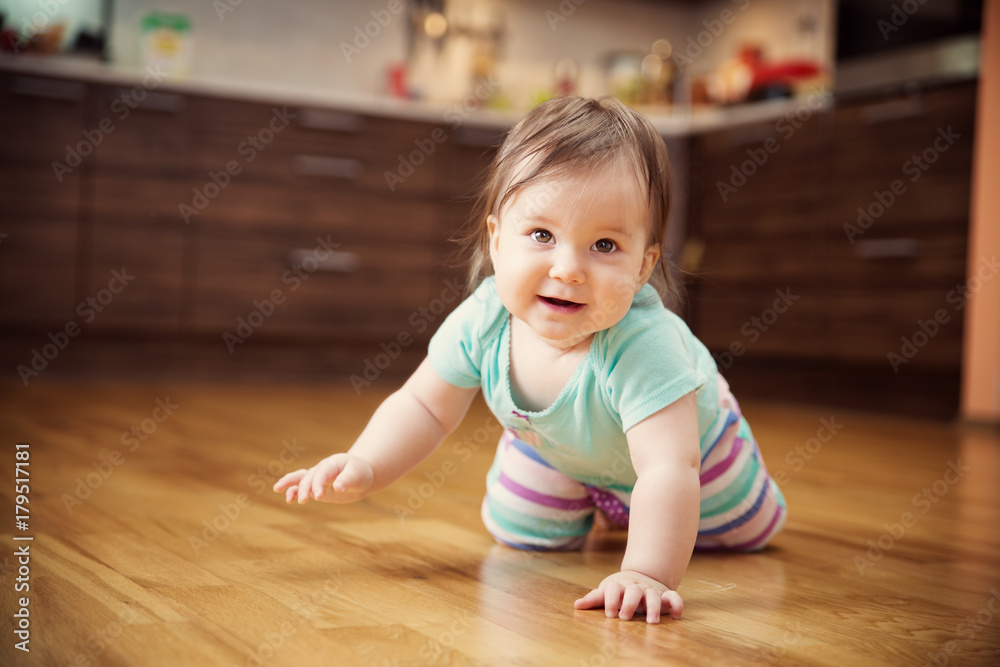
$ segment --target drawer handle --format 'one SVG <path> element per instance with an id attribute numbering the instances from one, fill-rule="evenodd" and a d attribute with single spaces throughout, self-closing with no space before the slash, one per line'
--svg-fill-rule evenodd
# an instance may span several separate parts
<path id="1" fill-rule="evenodd" d="M 355 133 L 362 128 L 363 118 L 354 114 L 328 110 L 303 108 L 299 110 L 296 119 L 296 124 L 302 128 Z"/>
<path id="2" fill-rule="evenodd" d="M 152 91 L 146 91 L 145 97 L 141 101 L 137 101 L 131 89 L 117 88 L 109 96 L 112 100 L 121 99 L 129 100 L 129 106 L 134 105 L 143 110 L 176 114 L 183 110 L 185 101 L 183 96 L 175 94 Z"/>
<path id="3" fill-rule="evenodd" d="M 14 78 L 10 89 L 12 94 L 30 97 L 70 101 L 79 101 L 83 99 L 85 92 L 85 85 L 77 82 L 63 81 L 32 77 L 19 76 Z"/>
<path id="4" fill-rule="evenodd" d="M 364 169 L 363 164 L 357 159 L 299 154 L 292 158 L 291 168 L 294 174 L 309 176 L 316 176 L 354 180 L 360 176 Z"/>
<path id="5" fill-rule="evenodd" d="M 920 244 L 917 240 L 909 238 L 896 238 L 894 239 L 880 239 L 862 240 L 854 245 L 855 254 L 858 258 L 866 260 L 900 258 L 914 258 L 921 254 Z"/>
<path id="6" fill-rule="evenodd" d="M 925 106 L 919 99 L 910 99 L 894 100 L 875 104 L 864 107 L 861 112 L 861 117 L 867 124 L 877 124 L 922 117 L 926 112 Z"/>
<path id="7" fill-rule="evenodd" d="M 360 258 L 356 253 L 343 251 L 327 250 L 325 258 L 321 259 L 317 257 L 316 249 L 292 249 L 287 257 L 293 267 L 301 267 L 311 272 L 315 271 L 345 273 L 351 273 L 357 271 L 360 267 Z"/>

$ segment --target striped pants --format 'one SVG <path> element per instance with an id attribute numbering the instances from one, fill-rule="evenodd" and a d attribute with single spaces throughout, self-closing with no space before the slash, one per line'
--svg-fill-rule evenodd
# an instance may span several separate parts
<path id="1" fill-rule="evenodd" d="M 545 462 L 534 449 L 506 430 L 501 438 L 495 460 L 487 479 L 487 492 L 482 507 L 482 518 L 489 532 L 500 542 L 517 548 L 530 550 L 575 549 L 582 545 L 593 524 L 596 510 L 601 510 L 614 525 L 628 527 L 631 488 L 606 488 L 587 485 L 560 472 Z M 702 446 L 700 517 L 696 549 L 750 551 L 761 549 L 784 526 L 787 510 L 781 491 L 768 474 L 756 442 L 725 382 L 720 378 L 721 415 L 706 435 L 708 446 Z"/>

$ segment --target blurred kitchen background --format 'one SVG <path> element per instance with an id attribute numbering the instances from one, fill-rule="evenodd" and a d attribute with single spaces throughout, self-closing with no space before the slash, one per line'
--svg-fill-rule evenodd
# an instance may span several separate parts
<path id="1" fill-rule="evenodd" d="M 651 117 L 670 149 L 676 187 L 669 248 L 687 292 L 675 306 L 713 353 L 738 394 L 948 419 L 1000 421 L 1000 280 L 996 280 L 1000 178 L 998 4 L 990 0 L 843 0 L 547 0 L 201 1 L 3 0 L 0 42 L 0 362 L 7 383 L 108 380 L 340 382 L 358 391 L 389 390 L 419 362 L 430 336 L 465 288 L 452 239 L 467 219 L 475 186 L 504 132 L 535 104 L 558 95 L 614 95 Z"/>

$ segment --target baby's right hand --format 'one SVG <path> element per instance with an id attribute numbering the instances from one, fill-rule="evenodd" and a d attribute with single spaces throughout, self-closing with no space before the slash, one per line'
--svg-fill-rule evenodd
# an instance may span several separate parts
<path id="1" fill-rule="evenodd" d="M 299 504 L 307 502 L 311 497 L 316 500 L 333 503 L 347 503 L 356 501 L 364 497 L 372 486 L 374 479 L 374 474 L 371 465 L 361 457 L 347 453 L 339 453 L 322 460 L 310 469 L 301 469 L 283 476 L 273 487 L 274 492 L 285 491 L 286 502 L 290 503 L 297 498 Z M 328 486 L 333 490 L 329 492 Z"/>

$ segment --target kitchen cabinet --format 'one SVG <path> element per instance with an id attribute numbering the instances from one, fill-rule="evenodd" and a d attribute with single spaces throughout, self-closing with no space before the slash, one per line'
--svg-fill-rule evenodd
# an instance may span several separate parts
<path id="1" fill-rule="evenodd" d="M 30 76 L 0 73 L 0 123 L 5 129 L 5 136 L 0 145 L 0 199 L 3 203 L 0 214 L 0 321 L 7 330 L 42 328 L 60 329 L 73 318 L 76 304 L 82 296 L 76 278 L 83 267 L 79 251 L 81 227 L 79 213 L 85 182 L 84 172 L 85 160 L 77 151 L 89 152 L 84 123 L 88 100 L 88 87 L 83 83 Z"/>
<path id="2" fill-rule="evenodd" d="M 444 315 L 436 298 L 445 293 L 453 306 L 461 270 L 448 263 L 455 246 L 447 241 L 466 219 L 474 176 L 491 148 L 474 131 L 459 142 L 446 125 L 328 109 L 212 97 L 167 89 L 150 90 L 5 73 L 0 75 L 0 112 L 6 127 L 15 129 L 3 143 L 3 209 L 0 243 L 0 318 L 8 333 L 19 330 L 31 340 L 72 320 L 84 325 L 91 340 L 141 341 L 152 338 L 220 347 L 226 333 L 263 342 L 354 345 L 359 351 L 407 333 L 420 349 Z M 76 313 L 80 301 L 100 293 L 113 298 L 98 313 Z M 55 173 L 52 165 L 74 151 L 67 168 Z"/>
<path id="3" fill-rule="evenodd" d="M 966 260 L 976 84 L 962 83 L 894 97 L 839 99 L 832 109 L 812 112 L 792 133 L 772 122 L 704 134 L 693 139 L 694 212 L 690 234 L 704 242 L 704 259 L 692 284 L 693 328 L 713 352 L 721 369 L 751 393 L 947 415 L 957 410 Z M 734 189 L 719 186 L 740 181 L 733 170 L 744 172 L 745 183 Z M 775 151 L 761 149 L 769 140 Z"/>

